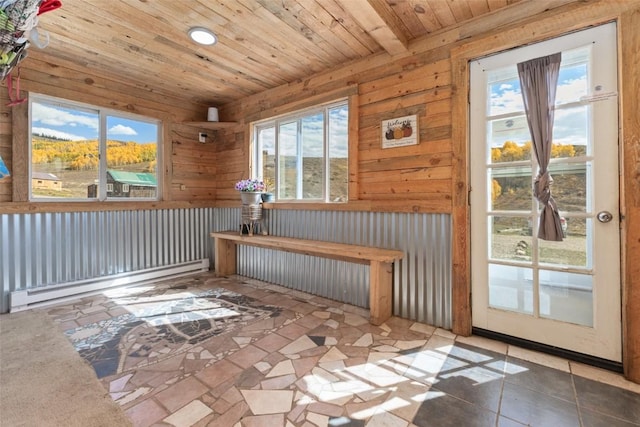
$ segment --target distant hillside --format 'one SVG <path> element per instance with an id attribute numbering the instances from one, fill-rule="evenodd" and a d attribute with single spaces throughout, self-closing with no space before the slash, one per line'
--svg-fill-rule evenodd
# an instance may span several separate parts
<path id="1" fill-rule="evenodd" d="M 32 141 L 32 164 L 38 164 L 57 163 L 62 162 L 65 168 L 71 170 L 90 170 L 98 168 L 98 140 L 75 141 L 61 140 L 49 137 L 33 136 Z M 145 144 L 113 140 L 107 140 L 107 167 L 112 167 L 156 161 L 156 144 Z"/>
<path id="2" fill-rule="evenodd" d="M 315 157 L 307 157 L 303 159 L 303 178 L 304 186 L 302 190 L 304 198 L 312 198 L 322 194 L 322 188 L 323 182 L 322 178 L 323 164 L 323 159 Z M 346 201 L 348 192 L 348 159 L 344 158 L 333 158 L 330 164 L 331 177 L 330 184 L 330 200 L 335 201 Z M 286 156 L 281 167 L 281 176 L 279 181 L 283 187 L 284 193 L 283 198 L 296 198 L 296 156 Z M 274 180 L 275 175 L 275 167 L 274 156 L 265 156 L 265 169 L 263 178 Z"/>

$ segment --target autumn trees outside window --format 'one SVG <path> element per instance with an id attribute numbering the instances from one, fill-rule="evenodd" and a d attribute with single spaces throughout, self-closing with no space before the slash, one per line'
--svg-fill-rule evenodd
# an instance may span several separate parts
<path id="1" fill-rule="evenodd" d="M 160 193 L 158 186 L 158 159 L 160 135 L 160 122 L 156 120 L 46 96 L 31 94 L 29 114 L 30 118 L 30 201 L 63 200 L 83 201 L 92 200 L 118 200 L 127 199 L 158 200 Z"/>

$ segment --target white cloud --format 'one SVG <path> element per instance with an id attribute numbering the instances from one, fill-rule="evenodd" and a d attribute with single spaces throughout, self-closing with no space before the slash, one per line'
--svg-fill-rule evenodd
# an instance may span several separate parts
<path id="1" fill-rule="evenodd" d="M 339 109 L 334 109 L 330 111 L 330 115 L 331 119 L 335 119 L 336 120 L 341 119 L 345 119 L 345 121 L 348 117 L 348 109 L 346 108 L 341 108 Z"/>
<path id="2" fill-rule="evenodd" d="M 107 131 L 112 134 L 121 135 L 137 135 L 137 132 L 132 128 L 131 127 L 120 124 L 113 126 Z"/>
<path id="3" fill-rule="evenodd" d="M 556 110 L 554 122 L 554 133 L 553 137 L 554 143 L 558 144 L 587 145 L 587 112 L 585 107 L 578 107 L 569 109 Z"/>
<path id="4" fill-rule="evenodd" d="M 524 106 L 521 93 L 510 89 L 502 91 L 498 94 L 494 93 L 491 94 L 490 107 L 491 108 L 490 115 L 500 115 L 520 111 L 524 111 Z M 503 86 L 507 86 L 511 87 L 511 85 L 501 85 Z"/>
<path id="5" fill-rule="evenodd" d="M 32 127 L 32 134 L 43 135 L 41 136 L 57 138 L 59 139 L 75 141 L 86 140 L 87 138 L 83 136 L 75 135 L 65 132 L 47 128 L 39 127 Z"/>
<path id="6" fill-rule="evenodd" d="M 67 110 L 53 107 L 35 102 L 32 105 L 32 111 L 33 121 L 50 126 L 84 126 L 96 131 L 98 130 L 99 124 L 98 116 L 93 114 L 67 111 Z"/>
<path id="7" fill-rule="evenodd" d="M 583 96 L 587 94 L 587 80 L 585 75 L 580 78 L 571 80 L 566 80 L 558 85 L 556 96 L 556 103 L 561 103 L 574 102 L 579 100 Z"/>

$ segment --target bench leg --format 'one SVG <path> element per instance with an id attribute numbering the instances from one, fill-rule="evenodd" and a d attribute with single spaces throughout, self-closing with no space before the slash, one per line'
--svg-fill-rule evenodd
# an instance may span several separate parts
<path id="1" fill-rule="evenodd" d="M 392 314 L 392 297 L 393 291 L 392 287 L 393 275 L 393 264 L 387 262 L 371 261 L 370 266 L 370 323 L 374 325 L 380 325 L 390 318 Z"/>
<path id="2" fill-rule="evenodd" d="M 232 241 L 219 238 L 215 238 L 214 268 L 217 275 L 224 276 L 231 275 L 236 273 L 236 244 Z"/>

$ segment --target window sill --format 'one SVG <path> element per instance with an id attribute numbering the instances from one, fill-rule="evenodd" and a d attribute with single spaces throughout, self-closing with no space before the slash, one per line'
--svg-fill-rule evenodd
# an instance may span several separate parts
<path id="1" fill-rule="evenodd" d="M 371 205 L 370 201 L 366 201 L 335 202 L 303 202 L 305 201 L 287 202 L 269 202 L 263 203 L 263 209 L 284 210 L 315 210 L 338 211 L 367 211 L 371 209 Z"/>

